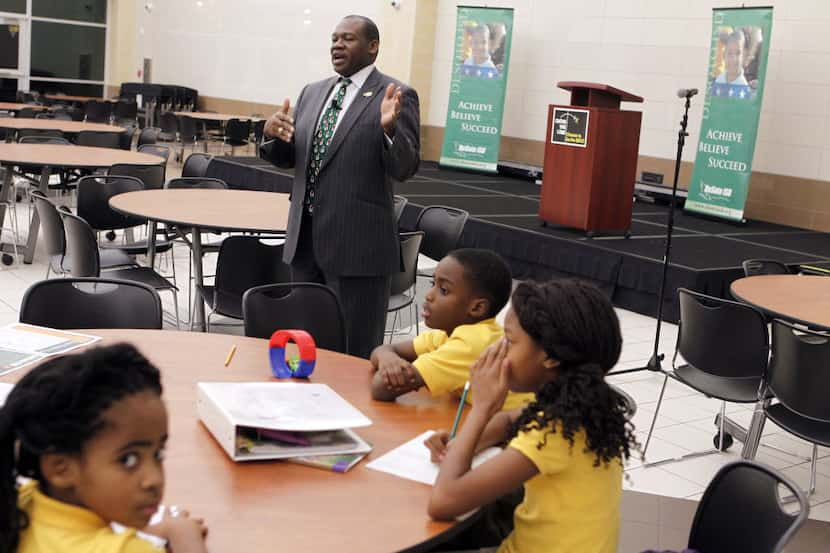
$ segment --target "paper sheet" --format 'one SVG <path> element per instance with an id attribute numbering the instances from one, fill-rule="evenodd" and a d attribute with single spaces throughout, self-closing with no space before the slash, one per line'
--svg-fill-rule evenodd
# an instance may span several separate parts
<path id="1" fill-rule="evenodd" d="M 435 432 L 431 430 L 422 434 L 367 464 L 367 468 L 395 475 L 401 478 L 412 480 L 430 485 L 434 485 L 439 473 L 439 465 L 430 461 L 430 452 L 423 442 Z M 491 447 L 481 452 L 474 457 L 472 464 L 473 469 L 500 453 L 502 449 Z"/>
<path id="2" fill-rule="evenodd" d="M 100 339 L 94 336 L 20 323 L 13 323 L 0 328 L 0 348 L 10 350 L 29 353 L 52 354 L 63 353 L 80 346 L 94 342 Z"/>
<path id="3" fill-rule="evenodd" d="M 319 431 L 370 426 L 372 421 L 325 384 L 268 382 L 267 383 L 202 383 L 198 384 L 213 400 L 230 414 L 235 425 L 295 431 Z"/>

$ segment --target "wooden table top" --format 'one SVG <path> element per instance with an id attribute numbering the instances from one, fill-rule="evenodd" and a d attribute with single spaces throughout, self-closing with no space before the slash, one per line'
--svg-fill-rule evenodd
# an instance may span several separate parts
<path id="1" fill-rule="evenodd" d="M 243 115 L 205 112 L 174 112 L 175 115 L 180 116 L 188 116 L 195 119 L 215 121 L 226 121 L 230 119 L 235 119 L 257 121 L 261 120 L 264 118 L 249 116 L 251 115 Z"/>
<path id="2" fill-rule="evenodd" d="M 763 275 L 738 279 L 731 284 L 730 291 L 735 298 L 760 309 L 771 316 L 804 324 L 812 328 L 818 327 L 830 330 L 830 277 L 801 275 Z"/>
<path id="3" fill-rule="evenodd" d="M 135 215 L 160 222 L 200 228 L 245 231 L 280 232 L 286 229 L 290 203 L 287 194 L 242 190 L 170 189 L 129 192 L 112 197 L 109 202 L 113 208 L 124 213 Z"/>
<path id="4" fill-rule="evenodd" d="M 91 330 L 83 332 L 103 337 L 103 345 L 126 340 L 136 345 L 162 372 L 164 397 L 169 413 L 169 441 L 165 464 L 167 478 L 164 504 L 187 507 L 194 516 L 204 517 L 209 528 L 207 546 L 211 552 L 260 551 L 389 553 L 421 543 L 450 528 L 452 524 L 431 521 L 425 512 L 431 487 L 367 469 L 365 464 L 428 429 L 450 427 L 457 404 L 448 399 L 432 399 L 425 393 L 408 394 L 393 404 L 371 400 L 369 364 L 366 360 L 320 350 L 311 382 L 326 383 L 373 421 L 372 425 L 355 431 L 374 446 L 372 453 L 345 474 L 279 461 L 233 463 L 196 416 L 196 385 L 197 381 L 269 381 L 270 375 L 266 340 L 227 335 L 147 330 Z M 10 383 L 21 378 L 26 368 L 0 378 Z M 224 368 L 225 359 L 232 344 L 238 346 L 231 364 Z"/>
<path id="5" fill-rule="evenodd" d="M 50 109 L 46 106 L 26 104 L 25 103 L 5 102 L 0 102 L 0 111 L 18 111 L 27 108 L 37 110 L 45 110 Z"/>
<path id="6" fill-rule="evenodd" d="M 57 130 L 62 132 L 74 134 L 83 131 L 92 131 L 121 133 L 125 131 L 124 127 L 110 125 L 101 123 L 95 123 L 54 119 L 5 118 L 0 118 L 0 128 L 13 129 L 19 130 L 24 129 Z"/>
<path id="7" fill-rule="evenodd" d="M 47 99 L 55 101 L 64 101 L 85 103 L 91 101 L 101 101 L 114 102 L 117 100 L 101 97 L 79 96 L 72 95 L 56 94 L 46 94 L 43 96 Z"/>
<path id="8" fill-rule="evenodd" d="M 110 167 L 115 164 L 122 163 L 149 165 L 155 165 L 163 163 L 163 159 L 153 155 L 118 149 L 69 145 L 0 143 L 0 162 L 6 163 L 56 167 L 78 167 L 89 168 Z"/>

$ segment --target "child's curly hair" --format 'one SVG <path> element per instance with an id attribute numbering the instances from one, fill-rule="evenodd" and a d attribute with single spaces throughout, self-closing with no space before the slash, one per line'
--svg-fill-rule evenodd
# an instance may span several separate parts
<path id="1" fill-rule="evenodd" d="M 604 376 L 619 360 L 622 342 L 619 321 L 609 300 L 594 286 L 577 280 L 563 279 L 540 283 L 525 282 L 519 285 L 512 296 L 512 306 L 524 331 L 541 347 L 550 358 L 559 361 L 556 378 L 539 388 L 535 400 L 524 409 L 514 424 L 513 433 L 535 429 L 547 429 L 549 433 L 559 432 L 573 446 L 575 433 L 585 431 L 587 450 L 596 453 L 595 466 L 606 464 L 616 458 L 627 459 L 636 445 L 628 406 L 624 398 L 605 381 Z"/>

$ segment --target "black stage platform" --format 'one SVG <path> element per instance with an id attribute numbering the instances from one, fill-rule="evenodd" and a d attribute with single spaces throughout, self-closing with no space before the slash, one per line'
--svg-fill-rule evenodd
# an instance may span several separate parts
<path id="1" fill-rule="evenodd" d="M 467 210 L 471 215 L 461 238 L 460 247 L 479 247 L 495 250 L 507 259 L 516 278 L 546 279 L 555 276 L 575 276 L 593 281 L 608 292 L 617 306 L 648 315 L 655 316 L 669 207 L 640 202 L 634 204 L 631 238 L 615 237 L 587 238 L 582 231 L 553 226 L 541 227 L 537 216 L 540 187 L 534 183 L 509 177 L 484 175 L 440 168 L 435 163 L 423 162 L 417 175 L 405 183 L 397 183 L 394 191 L 410 200 L 401 219 L 401 228 L 411 231 L 422 206 L 445 205 Z M 667 320 L 677 321 L 676 288 L 685 287 L 716 296 L 729 297 L 729 283 L 742 276 L 741 261 L 750 258 L 771 258 L 790 264 L 830 265 L 830 234 L 756 221 L 739 226 L 685 214 L 680 209 L 676 212 L 671 264 L 668 275 L 667 300 L 664 311 Z M 210 166 L 209 173 L 229 181 L 233 187 L 288 192 L 290 185 L 290 172 L 279 170 L 264 171 L 264 162 L 250 158 L 217 158 Z"/>

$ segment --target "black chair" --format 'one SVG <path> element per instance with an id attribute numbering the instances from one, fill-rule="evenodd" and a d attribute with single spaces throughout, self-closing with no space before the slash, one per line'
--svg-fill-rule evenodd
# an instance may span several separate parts
<path id="1" fill-rule="evenodd" d="M 35 119 L 47 119 L 54 120 L 55 118 L 53 113 L 49 112 L 40 112 L 35 115 Z"/>
<path id="2" fill-rule="evenodd" d="M 739 461 L 723 466 L 708 485 L 698 505 L 693 521 L 687 548 L 706 553 L 780 553 L 808 518 L 809 505 L 805 496 L 790 479 L 772 468 L 746 461 Z M 780 492 L 781 488 L 787 489 L 798 502 L 798 511 L 794 513 L 791 507 L 784 509 Z"/>
<path id="3" fill-rule="evenodd" d="M 457 247 L 460 238 L 469 215 L 466 211 L 451 207 L 437 205 L 425 207 L 420 213 L 416 222 L 415 230 L 423 231 L 425 235 L 421 247 L 421 253 L 438 262 L 448 253 Z M 433 271 L 419 271 L 418 274 L 424 276 L 431 276 Z"/>
<path id="4" fill-rule="evenodd" d="M 163 159 L 166 164 L 169 159 L 171 153 L 170 148 L 164 145 L 158 144 L 149 144 L 147 145 L 138 146 L 137 151 L 140 153 L 144 153 L 157 156 Z"/>
<path id="5" fill-rule="evenodd" d="M 783 263 L 777 260 L 763 259 L 751 259 L 742 261 L 742 265 L 745 276 L 770 275 L 785 274 L 792 274 L 789 268 Z"/>
<path id="6" fill-rule="evenodd" d="M 182 168 L 182 177 L 203 177 L 206 175 L 208 167 L 213 156 L 205 153 L 196 153 L 194 152 L 188 156 Z"/>
<path id="7" fill-rule="evenodd" d="M 168 142 L 174 142 L 177 140 L 179 129 L 179 118 L 172 112 L 166 111 L 161 114 L 159 119 L 160 131 L 157 138 L 158 140 Z"/>
<path id="8" fill-rule="evenodd" d="M 805 329 L 788 322 L 776 319 L 772 322 L 772 354 L 767 375 L 768 391 L 775 397 L 776 403 L 765 402 L 764 409 L 766 417 L 788 432 L 813 444 L 808 495 L 814 494 L 816 486 L 816 465 L 819 445 L 830 447 L 830 401 L 826 398 L 830 386 L 830 335 Z"/>
<path id="9" fill-rule="evenodd" d="M 394 201 L 394 211 L 396 220 L 399 225 L 402 214 L 405 208 L 408 203 L 408 200 L 405 196 L 395 195 L 393 199 Z"/>
<path id="10" fill-rule="evenodd" d="M 249 289 L 243 296 L 243 313 L 246 336 L 264 338 L 269 338 L 277 329 L 296 329 L 308 331 L 313 337 L 317 347 L 343 353 L 347 353 L 347 341 L 345 322 L 339 299 L 331 289 L 321 284 L 311 283 L 286 283 L 261 286 Z"/>
<path id="11" fill-rule="evenodd" d="M 137 178 L 128 176 L 94 175 L 81 178 L 78 182 L 77 203 L 77 214 L 87 222 L 95 232 L 122 230 L 145 225 L 147 221 L 143 218 L 123 214 L 111 208 L 108 202 L 112 197 L 123 193 L 144 190 L 144 184 Z M 111 244 L 104 246 L 102 250 L 119 250 L 130 256 L 141 255 L 147 255 L 149 245 L 147 240 L 139 240 L 121 244 Z M 173 246 L 172 240 L 156 240 L 155 252 L 161 254 L 171 251 Z M 175 266 L 171 257 L 171 263 L 175 279 Z"/>
<path id="12" fill-rule="evenodd" d="M 49 136 L 32 135 L 22 137 L 17 141 L 21 144 L 43 144 L 66 145 L 71 145 L 71 142 L 64 138 Z"/>
<path id="13" fill-rule="evenodd" d="M 160 129 L 156 127 L 147 127 L 142 129 L 139 135 L 137 146 L 139 147 L 146 144 L 156 144 L 158 140 L 158 136 L 160 132 Z"/>
<path id="14" fill-rule="evenodd" d="M 34 119 L 40 111 L 36 109 L 32 108 L 25 108 L 18 110 L 15 117 L 19 119 L 26 118 L 30 119 Z"/>
<path id="15" fill-rule="evenodd" d="M 658 416 L 668 378 L 672 378 L 708 396 L 721 400 L 721 408 L 718 420 L 719 427 L 714 439 L 714 449 L 685 455 L 681 458 L 711 454 L 728 449 L 733 441 L 733 436 L 744 442 L 747 431 L 725 416 L 725 403 L 756 403 L 768 364 L 769 344 L 767 325 L 763 313 L 747 304 L 717 298 L 682 288 L 679 291 L 680 318 L 676 349 L 672 364 L 673 371 L 664 371 L 664 381 L 643 451 L 645 455 Z M 677 366 L 678 353 L 687 361 L 685 365 Z"/>
<path id="16" fill-rule="evenodd" d="M 260 156 L 259 147 L 263 140 L 264 132 L 264 127 L 266 123 L 266 119 L 262 119 L 253 123 L 252 128 L 252 132 L 254 140 L 254 144 L 255 154 L 258 158 Z"/>
<path id="17" fill-rule="evenodd" d="M 121 145 L 119 134 L 120 133 L 83 130 L 79 132 L 75 143 L 80 146 L 101 147 L 105 148 L 120 149 Z"/>
<path id="18" fill-rule="evenodd" d="M 66 240 L 63 222 L 58 209 L 47 197 L 43 192 L 36 190 L 31 193 L 39 219 L 42 235 L 42 244 L 49 259 L 47 266 L 46 278 L 49 278 L 50 272 L 59 275 L 70 273 L 72 265 L 72 259 L 66 255 Z M 118 267 L 135 266 L 135 261 L 126 254 L 116 250 L 99 251 L 99 257 L 102 268 L 106 269 Z"/>
<path id="19" fill-rule="evenodd" d="M 133 101 L 120 100 L 114 104 L 113 114 L 116 124 L 122 125 L 137 126 L 138 122 L 137 118 L 138 110 L 137 103 Z"/>
<path id="20" fill-rule="evenodd" d="M 235 154 L 235 147 L 248 145 L 251 132 L 251 120 L 230 119 L 226 122 L 223 140 L 223 153 L 225 145 L 231 145 L 231 155 Z"/>
<path id="21" fill-rule="evenodd" d="M 18 141 L 22 138 L 33 136 L 42 136 L 60 138 L 64 138 L 64 134 L 60 130 L 42 129 L 37 129 L 26 128 L 17 130 L 17 139 Z"/>
<path id="22" fill-rule="evenodd" d="M 94 231 L 84 219 L 73 214 L 65 212 L 60 212 L 66 233 L 67 254 L 72 258 L 70 274 L 75 277 L 93 277 L 97 278 L 101 276 L 101 267 L 99 250 Z M 107 278 L 120 279 L 143 283 L 157 290 L 162 290 L 170 292 L 173 299 L 175 314 L 175 325 L 179 327 L 177 288 L 154 270 L 149 267 L 138 266 L 126 268 L 109 270 L 103 276 Z"/>
<path id="23" fill-rule="evenodd" d="M 226 183 L 222 180 L 217 178 L 199 177 L 180 177 L 171 179 L 165 184 L 165 188 L 172 189 L 227 189 L 228 187 Z"/>
<path id="24" fill-rule="evenodd" d="M 290 267 L 282 261 L 283 245 L 269 245 L 262 242 L 257 236 L 230 236 L 223 241 L 219 250 L 214 285 L 197 286 L 197 291 L 211 309 L 207 317 L 208 330 L 210 329 L 211 315 L 216 314 L 237 319 L 243 319 L 242 300 L 243 296 L 248 289 L 268 284 L 290 282 Z"/>
<path id="25" fill-rule="evenodd" d="M 23 297 L 19 318 L 19 322 L 61 329 L 115 328 L 162 329 L 162 306 L 157 292 L 149 286 L 136 282 L 103 278 L 64 278 L 41 281 L 30 286 Z"/>
<path id="26" fill-rule="evenodd" d="M 190 146 L 194 152 L 200 139 L 204 139 L 205 133 L 203 126 L 192 117 L 183 115 L 179 117 L 179 136 L 181 148 L 177 158 L 180 161 L 184 160 L 184 154 L 185 146 Z M 204 141 L 204 149 L 207 153 L 207 141 Z"/>
<path id="27" fill-rule="evenodd" d="M 72 113 L 65 109 L 55 109 L 51 112 L 53 119 L 58 120 L 70 121 L 73 120 Z"/>
<path id="28" fill-rule="evenodd" d="M 112 102 L 105 101 L 91 100 L 86 103 L 84 108 L 85 116 L 85 121 L 97 123 L 109 123 L 112 116 L 113 106 Z"/>
<path id="29" fill-rule="evenodd" d="M 416 298 L 414 290 L 416 280 L 418 256 L 424 235 L 422 231 L 406 233 L 401 233 L 400 237 L 401 257 L 404 266 L 404 270 L 391 276 L 391 283 L 390 298 L 388 304 L 387 313 L 393 312 L 392 328 L 387 333 L 391 344 L 392 339 L 397 333 L 398 311 L 410 306 L 410 321 L 415 321 L 416 335 L 419 334 L 419 323 Z"/>
<path id="30" fill-rule="evenodd" d="M 137 127 L 132 125 L 129 125 L 124 127 L 125 128 L 124 132 L 119 134 L 119 145 L 122 150 L 126 150 L 128 151 L 132 149 L 132 144 L 133 140 Z"/>
<path id="31" fill-rule="evenodd" d="M 165 165 L 160 163 L 159 165 L 123 164 L 115 164 L 111 166 L 107 173 L 109 176 L 129 176 L 134 177 L 140 180 L 148 190 L 155 189 L 162 189 L 165 182 Z"/>

